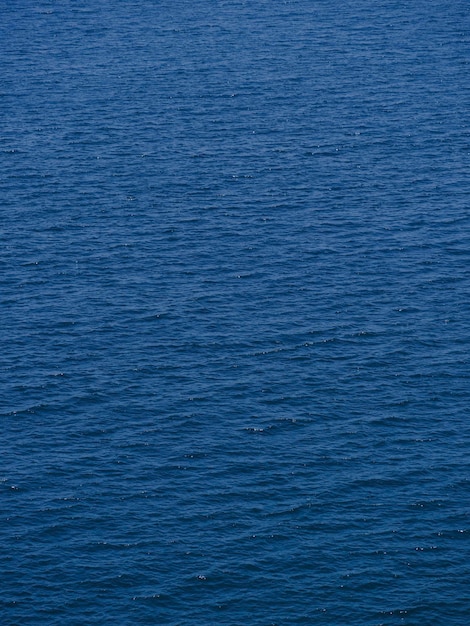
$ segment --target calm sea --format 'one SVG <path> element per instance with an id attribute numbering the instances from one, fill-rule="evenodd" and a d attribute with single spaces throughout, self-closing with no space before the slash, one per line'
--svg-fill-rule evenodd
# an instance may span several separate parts
<path id="1" fill-rule="evenodd" d="M 466 626 L 470 621 L 470 211 L 470 6 L 467 0 L 38 0 L 3 1 L 0 20 L 0 602 L 1 626 L 297 626 Z"/>

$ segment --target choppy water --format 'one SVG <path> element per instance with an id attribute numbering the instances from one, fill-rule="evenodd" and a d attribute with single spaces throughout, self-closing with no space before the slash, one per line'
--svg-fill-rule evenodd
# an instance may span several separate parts
<path id="1" fill-rule="evenodd" d="M 0 618 L 3 625 L 333 625 L 466 626 L 470 617 L 469 474 L 469 298 L 470 8 L 464 0 L 250 1 L 27 1 L 3 3 L 0 27 L 1 249 Z"/>

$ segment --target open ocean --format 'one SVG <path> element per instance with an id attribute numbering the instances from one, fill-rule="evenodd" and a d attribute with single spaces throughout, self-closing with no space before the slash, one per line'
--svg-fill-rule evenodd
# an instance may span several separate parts
<path id="1" fill-rule="evenodd" d="M 0 622 L 2 626 L 399 626 L 469 626 L 470 613 L 470 3 L 466 0 L 3 0 L 0 17 Z"/>

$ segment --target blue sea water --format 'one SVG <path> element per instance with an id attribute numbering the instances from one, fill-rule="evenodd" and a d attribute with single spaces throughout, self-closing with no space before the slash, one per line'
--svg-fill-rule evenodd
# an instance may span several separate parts
<path id="1" fill-rule="evenodd" d="M 469 422 L 470 276 L 470 6 L 467 1 L 403 0 L 171 0 L 20 0 L 2 4 L 0 24 L 0 339 L 0 621 L 2 625 L 192 625 L 464 626 L 470 623 L 470 426 Z"/>

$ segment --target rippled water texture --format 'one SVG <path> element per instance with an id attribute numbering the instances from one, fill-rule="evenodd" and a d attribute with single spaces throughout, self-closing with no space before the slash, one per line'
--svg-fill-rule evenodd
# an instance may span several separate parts
<path id="1" fill-rule="evenodd" d="M 333 0 L 70 1 L 4 2 L 0 27 L 1 386 L 0 491 L 0 619 L 2 626 L 171 625 L 466 626 L 470 616 L 469 475 L 469 296 L 470 8 L 467 1 Z"/>

